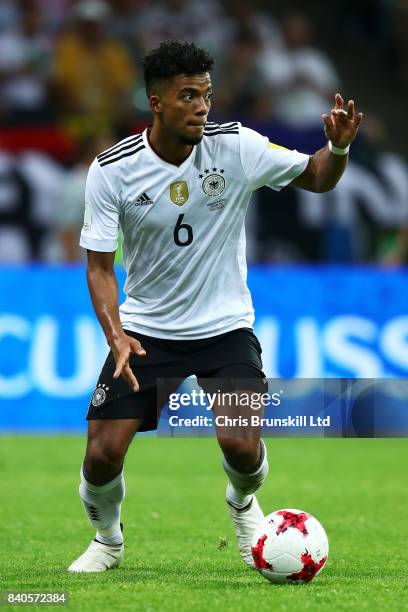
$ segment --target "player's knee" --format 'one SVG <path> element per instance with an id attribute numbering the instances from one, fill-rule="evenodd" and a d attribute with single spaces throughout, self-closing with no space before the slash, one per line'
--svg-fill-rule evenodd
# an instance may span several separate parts
<path id="1" fill-rule="evenodd" d="M 125 454 L 122 448 L 118 445 L 111 444 L 107 445 L 103 445 L 93 440 L 88 446 L 85 460 L 85 464 L 88 472 L 99 475 L 98 477 L 102 474 L 110 474 L 114 472 L 118 472 L 123 464 Z"/>
<path id="2" fill-rule="evenodd" d="M 257 463 L 259 456 L 259 439 L 255 438 L 224 438 L 220 437 L 218 441 L 221 448 L 229 464 L 236 469 L 249 469 Z"/>

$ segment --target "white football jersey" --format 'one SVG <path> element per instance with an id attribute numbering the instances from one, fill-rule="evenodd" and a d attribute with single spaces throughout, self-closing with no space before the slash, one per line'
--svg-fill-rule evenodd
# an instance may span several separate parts
<path id="1" fill-rule="evenodd" d="M 207 123 L 202 140 L 180 166 L 170 164 L 158 157 L 149 144 L 146 132 L 125 139 L 98 156 L 91 165 L 86 185 L 84 226 L 81 233 L 80 246 L 93 251 L 112 252 L 117 249 L 119 226 L 123 233 L 123 261 L 127 276 L 125 287 L 126 301 L 119 307 L 123 328 L 154 337 L 183 340 L 206 338 L 244 327 L 252 327 L 255 315 L 246 282 L 245 231 L 244 224 L 246 211 L 252 192 L 264 184 L 278 191 L 303 172 L 310 158 L 306 155 L 274 145 L 258 133 L 234 122 L 226 124 Z"/>

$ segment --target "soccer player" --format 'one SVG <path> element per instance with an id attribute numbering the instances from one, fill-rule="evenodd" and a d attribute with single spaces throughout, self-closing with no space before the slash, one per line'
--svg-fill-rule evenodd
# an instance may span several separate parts
<path id="1" fill-rule="evenodd" d="M 268 142 L 267 138 L 235 122 L 219 125 L 208 121 L 212 92 L 210 72 L 214 63 L 208 52 L 188 43 L 167 41 L 143 59 L 145 82 L 154 123 L 142 133 L 125 139 L 98 155 L 90 167 L 86 189 L 85 217 L 80 243 L 88 252 L 87 279 L 93 305 L 111 350 L 102 370 L 89 407 L 87 448 L 81 471 L 79 494 L 96 535 L 87 550 L 68 567 L 71 572 L 100 572 L 116 566 L 123 560 L 124 548 L 120 512 L 125 493 L 123 466 L 127 449 L 136 432 L 157 428 L 157 378 L 183 379 L 195 373 L 203 386 L 213 379 L 224 380 L 222 391 L 241 390 L 254 392 L 264 388 L 260 345 L 252 330 L 254 313 L 246 281 L 244 218 L 252 192 L 265 184 L 277 191 L 288 185 L 317 192 L 333 189 L 347 166 L 349 145 L 355 137 L 362 118 L 350 100 L 345 111 L 342 96 L 335 95 L 335 108 L 322 119 L 329 144 L 310 157 Z M 247 565 L 254 568 L 250 547 L 252 532 L 263 515 L 254 493 L 263 484 L 268 471 L 267 452 L 258 430 L 251 436 L 226 435 L 219 426 L 217 434 L 228 479 L 226 499 L 236 533 L 241 556 Z M 119 225 L 123 233 L 123 258 L 127 276 L 125 301 L 119 308 L 117 283 L 113 267 Z"/>

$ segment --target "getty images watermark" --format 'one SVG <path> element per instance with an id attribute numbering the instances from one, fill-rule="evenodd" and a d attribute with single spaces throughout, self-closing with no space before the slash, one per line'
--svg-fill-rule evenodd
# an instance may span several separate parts
<path id="1" fill-rule="evenodd" d="M 237 432 L 245 428 L 323 428 L 330 427 L 331 421 L 330 415 L 324 416 L 313 414 L 290 414 L 282 413 L 285 393 L 284 389 L 272 392 L 268 390 L 259 391 L 229 390 L 221 390 L 231 385 L 231 381 L 218 381 L 220 388 L 209 391 L 206 382 L 201 380 L 202 387 L 182 388 L 167 394 L 167 409 L 166 421 L 171 429 L 182 429 L 188 433 L 188 430 L 206 429 L 210 431 L 219 428 L 236 429 Z M 257 385 L 268 389 L 267 380 Z M 208 386 L 214 388 L 214 380 L 210 380 Z"/>
<path id="2" fill-rule="evenodd" d="M 157 414 L 159 419 L 158 436 L 214 436 L 220 429 L 228 435 L 251 435 L 251 430 L 262 428 L 262 436 L 363 437 L 408 437 L 408 379 L 357 379 L 341 378 L 307 379 L 205 379 L 192 377 L 186 380 L 162 379 L 158 381 Z"/>

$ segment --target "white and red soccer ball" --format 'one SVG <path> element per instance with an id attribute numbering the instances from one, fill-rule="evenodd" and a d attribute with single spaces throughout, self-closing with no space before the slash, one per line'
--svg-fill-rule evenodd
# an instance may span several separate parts
<path id="1" fill-rule="evenodd" d="M 293 509 L 282 509 L 267 515 L 255 530 L 252 540 L 252 554 L 256 567 L 265 578 L 274 583 L 289 583 L 310 582 L 323 569 L 328 557 L 328 540 L 324 529 L 317 519 L 304 511 Z"/>

